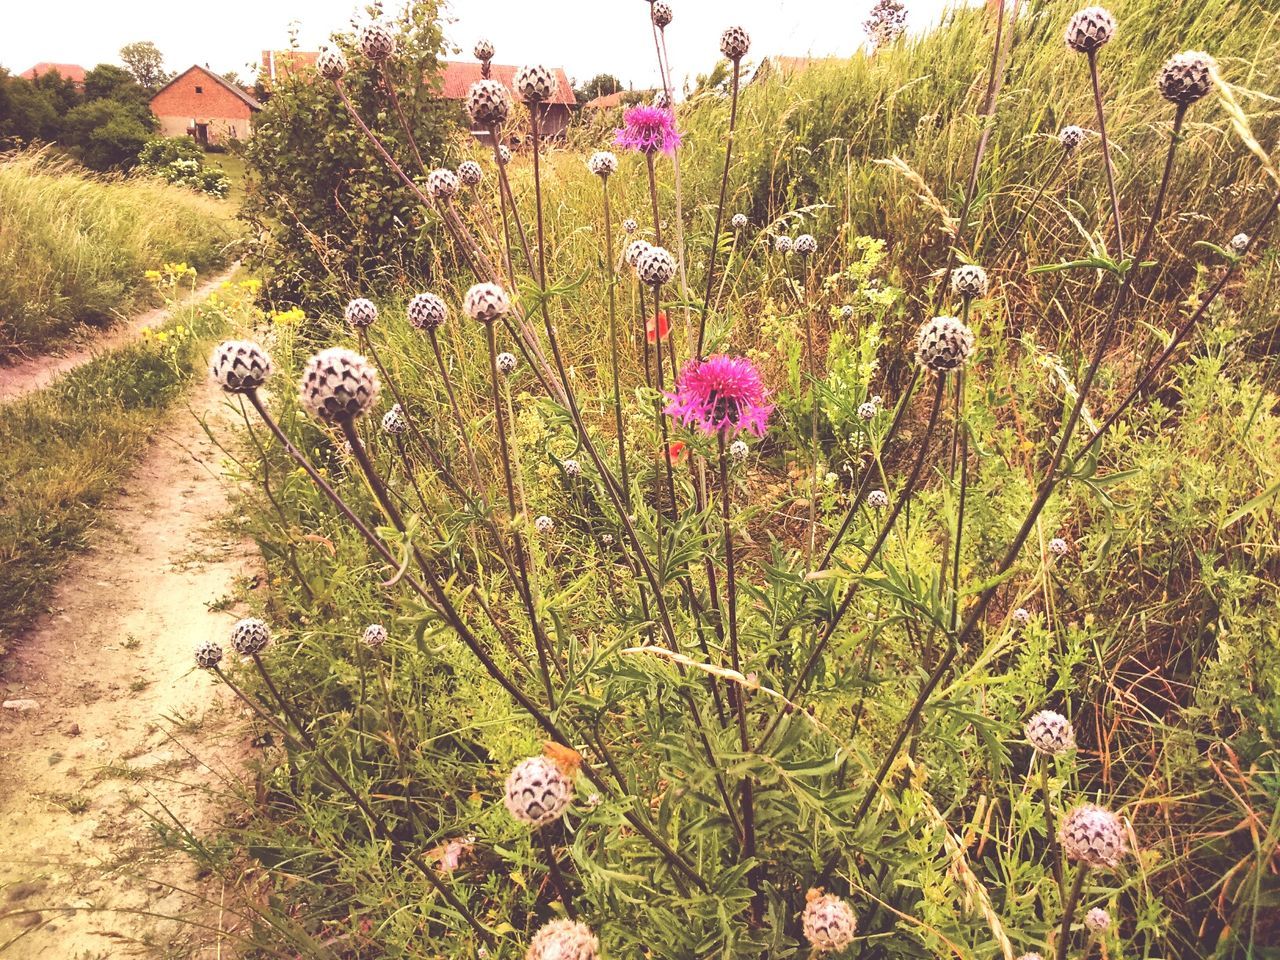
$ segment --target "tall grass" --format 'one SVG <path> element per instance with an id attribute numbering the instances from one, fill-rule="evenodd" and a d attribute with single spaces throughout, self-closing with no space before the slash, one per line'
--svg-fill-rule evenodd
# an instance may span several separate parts
<path id="1" fill-rule="evenodd" d="M 91 174 L 71 162 L 42 151 L 27 151 L 0 157 L 0 363 L 9 356 L 47 351 L 82 324 L 104 327 L 154 295 L 143 273 L 166 262 L 184 262 L 201 271 L 225 262 L 234 236 L 231 205 L 149 179 L 129 179 Z"/>

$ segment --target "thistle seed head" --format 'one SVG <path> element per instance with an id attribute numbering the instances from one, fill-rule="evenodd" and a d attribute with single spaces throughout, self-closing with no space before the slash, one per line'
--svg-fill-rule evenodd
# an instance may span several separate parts
<path id="1" fill-rule="evenodd" d="M 634 268 L 638 268 L 640 260 L 653 246 L 643 239 L 638 239 L 631 242 L 626 251 L 625 258 L 628 264 Z"/>
<path id="2" fill-rule="evenodd" d="M 857 411 L 859 418 L 865 421 L 870 421 L 874 419 L 880 410 L 875 403 L 871 401 L 865 401 L 858 406 Z"/>
<path id="3" fill-rule="evenodd" d="M 486 323 L 491 323 L 507 315 L 510 310 L 510 302 L 504 289 L 500 285 L 489 283 L 480 283 L 469 288 L 464 298 L 464 310 L 471 319 Z"/>
<path id="4" fill-rule="evenodd" d="M 573 795 L 573 783 L 553 760 L 545 756 L 536 756 L 525 760 L 515 766 L 506 781 L 504 796 L 505 807 L 513 817 L 536 828 L 558 819 L 567 810 Z"/>
<path id="5" fill-rule="evenodd" d="M 213 352 L 210 367 L 211 378 L 225 391 L 233 393 L 246 393 L 260 388 L 270 376 L 273 369 L 270 357 L 262 347 L 251 341 L 233 341 L 222 342 Z"/>
<path id="6" fill-rule="evenodd" d="M 867 496 L 867 501 L 868 506 L 874 509 L 884 509 L 888 507 L 889 503 L 889 499 L 887 493 L 883 490 L 877 489 L 869 492 Z"/>
<path id="7" fill-rule="evenodd" d="M 1232 237 L 1228 243 L 1228 249 L 1238 256 L 1242 255 L 1247 251 L 1251 239 L 1248 234 L 1241 232 Z"/>
<path id="8" fill-rule="evenodd" d="M 362 636 L 362 642 L 371 649 L 377 649 L 384 645 L 388 639 L 388 632 L 384 625 L 378 624 L 369 624 L 365 629 Z"/>
<path id="9" fill-rule="evenodd" d="M 1074 749 L 1076 745 L 1072 724 L 1064 715 L 1051 710 L 1042 710 L 1032 715 L 1024 726 L 1024 733 L 1036 752 L 1048 756 L 1057 756 Z"/>
<path id="10" fill-rule="evenodd" d="M 413 297 L 407 308 L 407 317 L 410 324 L 416 329 L 431 330 L 439 328 L 446 320 L 448 316 L 448 308 L 443 299 L 432 293 L 424 292 Z"/>
<path id="11" fill-rule="evenodd" d="M 1059 840 L 1068 858 L 1095 867 L 1113 867 L 1119 864 L 1128 849 L 1124 827 L 1120 819 L 1115 813 L 1094 804 L 1084 803 L 1068 811 L 1061 824 L 1059 831 Z"/>
<path id="12" fill-rule="evenodd" d="M 1087 54 L 1094 53 L 1113 39 L 1117 26 L 1114 16 L 1105 8 L 1098 6 L 1090 6 L 1079 11 L 1072 16 L 1065 31 L 1065 42 L 1072 49 L 1078 52 Z"/>
<path id="13" fill-rule="evenodd" d="M 626 218 L 622 224 L 622 228 L 625 234 L 634 234 L 638 228 L 638 224 L 636 220 L 632 218 Z"/>
<path id="14" fill-rule="evenodd" d="M 1045 960 L 1041 954 L 1034 952 L 1030 952 L 1019 956 L 1016 960 Z"/>
<path id="15" fill-rule="evenodd" d="M 496 360 L 497 369 L 504 375 L 509 375 L 514 372 L 517 367 L 517 359 L 515 355 L 509 352 L 502 352 L 497 355 Z"/>
<path id="16" fill-rule="evenodd" d="M 1060 537 L 1055 537 L 1049 541 L 1048 546 L 1049 551 L 1054 557 L 1059 558 L 1065 557 L 1069 553 L 1070 549 L 1069 545 L 1065 539 Z"/>
<path id="17" fill-rule="evenodd" d="M 344 311 L 344 318 L 347 324 L 355 329 L 361 329 L 369 327 L 377 320 L 378 310 L 376 306 L 371 300 L 364 298 L 355 298 L 348 303 Z"/>
<path id="18" fill-rule="evenodd" d="M 733 215 L 730 222 L 731 227 L 736 231 L 740 231 L 746 228 L 749 223 L 748 217 L 742 213 L 738 213 Z"/>
<path id="19" fill-rule="evenodd" d="M 832 952 L 845 949 L 852 943 L 856 932 L 856 917 L 847 903 L 834 895 L 824 893 L 819 889 L 810 889 L 806 896 L 806 905 L 802 919 L 803 933 L 816 952 Z"/>
<path id="20" fill-rule="evenodd" d="M 494 45 L 487 39 L 482 38 L 477 41 L 473 49 L 473 54 L 475 58 L 481 61 L 487 61 L 492 59 L 494 55 Z"/>
<path id="21" fill-rule="evenodd" d="M 549 101 L 555 96 L 558 88 L 558 82 L 555 72 L 550 68 L 541 64 L 521 66 L 515 72 L 513 79 L 513 88 L 525 103 L 539 103 Z"/>
<path id="22" fill-rule="evenodd" d="M 300 385 L 299 400 L 304 410 L 321 421 L 331 423 L 363 415 L 375 404 L 379 391 L 379 381 L 376 369 L 361 355 L 343 348 L 328 348 L 311 357 L 305 366 Z"/>
<path id="23" fill-rule="evenodd" d="M 318 74 L 325 79 L 335 81 L 342 79 L 348 71 L 349 67 L 345 56 L 340 49 L 325 46 L 319 53 L 315 63 L 315 67 Z"/>
<path id="24" fill-rule="evenodd" d="M 1072 152 L 1083 142 L 1085 135 L 1084 129 L 1076 125 L 1066 125 L 1061 128 L 1058 135 L 1059 141 L 1066 152 Z"/>
<path id="25" fill-rule="evenodd" d="M 512 158 L 512 151 L 505 145 L 500 145 L 498 151 L 499 163 L 504 166 L 508 164 Z"/>
<path id="26" fill-rule="evenodd" d="M 599 943 L 597 937 L 585 923 L 569 919 L 557 919 L 547 923 L 534 935 L 524 960 L 599 960 Z"/>
<path id="27" fill-rule="evenodd" d="M 555 522 L 550 516 L 543 515 L 536 518 L 534 525 L 537 532 L 543 535 L 548 535 L 554 531 L 555 527 Z"/>
<path id="28" fill-rule="evenodd" d="M 405 433 L 408 427 L 408 422 L 399 403 L 392 406 L 383 417 L 381 424 L 383 432 L 391 436 L 399 436 Z"/>
<path id="29" fill-rule="evenodd" d="M 1111 918 L 1109 912 L 1102 908 L 1096 907 L 1091 909 L 1087 912 L 1084 920 L 1085 926 L 1092 933 L 1098 935 L 1105 933 L 1111 927 Z"/>
<path id="30" fill-rule="evenodd" d="M 604 179 L 616 172 L 618 164 L 616 155 L 608 151 L 595 151 L 588 160 L 587 167 L 591 173 Z"/>
<path id="31" fill-rule="evenodd" d="M 786 235 L 780 235 L 775 238 L 774 245 L 776 252 L 784 254 L 788 253 L 793 249 L 793 244 L 790 237 Z"/>
<path id="32" fill-rule="evenodd" d="M 723 32 L 720 39 L 720 48 L 723 55 L 732 62 L 740 61 L 748 52 L 750 47 L 750 36 L 741 26 L 732 26 Z"/>
<path id="33" fill-rule="evenodd" d="M 957 318 L 943 316 L 934 318 L 922 325 L 917 335 L 916 352 L 917 360 L 934 373 L 943 374 L 959 368 L 968 362 L 974 350 L 974 336 L 970 328 Z"/>
<path id="34" fill-rule="evenodd" d="M 749 449 L 748 445 L 744 440 L 738 439 L 733 442 L 729 448 L 729 452 L 732 459 L 735 463 L 741 463 L 745 462 L 749 455 Z"/>
<path id="35" fill-rule="evenodd" d="M 665 248 L 658 246 L 651 246 L 639 256 L 636 266 L 636 272 L 642 282 L 650 286 L 654 286 L 670 282 L 675 277 L 676 263 L 674 258 Z"/>
<path id="36" fill-rule="evenodd" d="M 211 670 L 219 666 L 223 657 L 223 650 L 220 644 L 211 640 L 204 640 L 195 647 L 194 654 L 195 663 L 199 669 Z"/>
<path id="37" fill-rule="evenodd" d="M 479 185 L 483 179 L 483 170 L 479 163 L 473 160 L 467 160 L 458 165 L 456 172 L 459 180 L 465 185 L 469 187 L 474 187 Z"/>
<path id="38" fill-rule="evenodd" d="M 230 638 L 230 645 L 237 654 L 243 657 L 251 656 L 260 652 L 267 646 L 270 641 L 271 636 L 269 627 L 263 620 L 255 618 L 247 618 L 239 620 L 233 627 Z"/>
<path id="39" fill-rule="evenodd" d="M 989 288 L 988 276 L 982 267 L 974 264 L 965 264 L 952 271 L 951 278 L 951 286 L 952 292 L 966 300 L 985 297 Z"/>
<path id="40" fill-rule="evenodd" d="M 472 84 L 468 92 L 466 103 L 468 112 L 473 121 L 484 126 L 498 125 L 506 121 L 511 107 L 510 95 L 506 87 L 500 82 L 490 79 L 481 79 Z"/>
<path id="41" fill-rule="evenodd" d="M 1216 63 L 1209 54 L 1199 51 L 1187 51 L 1173 55 L 1162 67 L 1157 78 L 1157 87 L 1164 98 L 1175 104 L 1187 106 L 1205 97 L 1211 91 Z"/>
<path id="42" fill-rule="evenodd" d="M 657 0 L 651 4 L 651 15 L 652 21 L 659 29 L 663 29 L 672 22 L 673 16 L 673 12 L 671 6 L 663 0 Z"/>
<path id="43" fill-rule="evenodd" d="M 1030 624 L 1031 618 L 1031 613 L 1026 608 L 1020 607 L 1014 610 L 1012 614 L 1012 619 L 1017 626 L 1021 628 Z"/>
<path id="44" fill-rule="evenodd" d="M 854 309 L 852 305 L 846 304 L 841 306 L 840 311 L 841 319 L 846 322 L 852 320 L 854 313 Z"/>
<path id="45" fill-rule="evenodd" d="M 361 26 L 357 32 L 356 43 L 362 55 L 372 62 L 379 63 L 388 59 L 394 54 L 396 47 L 396 37 L 389 24 L 380 20 L 373 20 Z"/>
<path id="46" fill-rule="evenodd" d="M 431 171 L 427 178 L 426 184 L 429 195 L 440 201 L 450 201 L 459 189 L 459 178 L 453 171 L 446 168 L 438 168 Z"/>
<path id="47" fill-rule="evenodd" d="M 582 470 L 580 462 L 575 459 L 566 459 L 563 463 L 563 468 L 567 477 L 574 479 L 580 477 Z"/>
<path id="48" fill-rule="evenodd" d="M 792 248 L 795 253 L 805 257 L 810 256 L 816 252 L 817 248 L 817 241 L 812 235 L 806 234 L 801 234 L 795 238 L 792 244 Z"/>

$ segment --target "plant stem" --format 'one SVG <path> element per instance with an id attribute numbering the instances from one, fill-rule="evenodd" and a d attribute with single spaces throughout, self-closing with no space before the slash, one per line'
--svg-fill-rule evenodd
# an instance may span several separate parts
<path id="1" fill-rule="evenodd" d="M 809 378 L 810 422 L 810 448 L 808 485 L 809 515 L 805 557 L 806 573 L 813 572 L 812 562 L 816 544 L 818 473 L 820 466 L 820 453 L 818 439 L 818 407 L 817 386 L 818 382 L 817 361 L 814 343 L 812 313 L 808 302 L 812 269 L 806 271 L 802 268 L 808 264 L 808 257 L 801 256 L 802 272 L 805 279 L 800 307 L 804 317 L 807 362 Z"/>
<path id="2" fill-rule="evenodd" d="M 1049 767 L 1050 758 L 1046 753 L 1039 756 L 1040 764 L 1041 784 L 1047 834 L 1047 842 L 1050 852 L 1052 872 L 1059 888 L 1060 897 L 1065 897 L 1065 891 L 1061 848 L 1056 835 L 1056 829 L 1050 785 Z"/>
<path id="3" fill-rule="evenodd" d="M 569 919 L 576 919 L 577 915 L 566 882 L 559 865 L 554 849 L 546 832 L 546 828 L 541 828 L 534 831 L 543 850 L 548 867 L 549 876 Z"/>
<path id="4" fill-rule="evenodd" d="M 469 438 L 466 424 L 461 414 L 447 367 L 444 361 L 435 329 L 430 329 L 427 334 L 455 424 L 459 431 L 459 438 L 467 459 L 477 491 L 483 489 L 483 482 L 474 450 Z"/>
<path id="5" fill-rule="evenodd" d="M 631 488 L 626 449 L 626 440 L 622 410 L 618 349 L 616 294 L 617 277 L 614 269 L 612 227 L 608 177 L 603 177 L 602 182 L 603 213 L 606 253 L 604 261 L 605 276 L 609 299 L 609 319 L 610 357 L 620 477 L 625 507 L 629 512 L 631 508 Z"/>
<path id="6" fill-rule="evenodd" d="M 740 84 L 741 64 L 740 59 L 734 59 L 733 66 L 730 112 L 725 154 L 707 272 L 705 293 L 700 315 L 694 355 L 695 359 L 702 359 L 705 340 L 705 332 L 708 315 L 713 306 L 712 301 L 720 235 L 727 198 L 727 190 L 735 135 Z"/>
<path id="7" fill-rule="evenodd" d="M 1071 926 L 1074 915 L 1089 869 L 1087 865 L 1081 864 L 1063 906 L 1063 914 L 1058 941 L 1055 950 L 1055 960 L 1066 960 L 1069 947 Z"/>
<path id="8" fill-rule="evenodd" d="M 1103 160 L 1113 217 L 1118 259 L 1123 259 L 1124 253 L 1123 227 L 1113 165 L 1111 157 L 1097 65 L 1097 51 L 1089 51 L 1088 61 Z M 1180 106 L 1178 111 L 1179 125 L 1184 108 Z M 1153 217 L 1150 227 L 1154 228 L 1155 218 Z"/>

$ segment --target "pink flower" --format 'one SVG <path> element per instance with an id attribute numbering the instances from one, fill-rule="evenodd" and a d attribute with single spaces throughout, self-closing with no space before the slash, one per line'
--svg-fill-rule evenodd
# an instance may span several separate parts
<path id="1" fill-rule="evenodd" d="M 623 116 L 623 127 L 617 130 L 615 136 L 615 146 L 648 154 L 660 151 L 672 156 L 682 140 L 677 130 L 673 111 L 662 107 L 639 105 L 627 109 Z"/>
<path id="2" fill-rule="evenodd" d="M 753 364 L 745 358 L 716 355 L 702 361 L 693 360 L 685 366 L 678 379 L 675 392 L 666 394 L 669 403 L 665 410 L 667 414 L 707 434 L 747 430 L 758 436 L 764 435 L 773 405 L 767 402 L 769 394 Z"/>

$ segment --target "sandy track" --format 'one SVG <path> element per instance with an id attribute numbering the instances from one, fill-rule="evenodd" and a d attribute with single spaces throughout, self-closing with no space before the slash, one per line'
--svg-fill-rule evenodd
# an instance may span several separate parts
<path id="1" fill-rule="evenodd" d="M 227 270 L 203 282 L 191 293 L 172 304 L 155 308 L 125 322 L 112 327 L 83 347 L 66 354 L 40 356 L 10 367 L 0 366 L 0 403 L 10 401 L 44 388 L 60 376 L 83 364 L 97 355 L 117 348 L 138 338 L 142 330 L 162 325 L 174 311 L 202 301 L 222 283 L 231 277 L 238 267 L 234 265 Z"/>
<path id="2" fill-rule="evenodd" d="M 7 663 L 0 700 L 31 699 L 39 705 L 31 710 L 0 710 L 0 958 L 92 960 L 109 957 L 226 958 L 236 953 L 217 929 L 232 926 L 216 905 L 227 891 L 197 876 L 192 862 L 160 844 L 147 811 L 164 819 L 162 803 L 202 838 L 215 832 L 224 808 L 216 795 L 244 774 L 249 727 L 221 687 L 192 668 L 192 648 L 206 637 L 223 642 L 236 613 L 228 607 L 239 578 L 257 576 L 254 546 L 216 526 L 228 512 L 228 488 L 219 474 L 220 456 L 189 409 L 178 409 L 126 483 L 93 537 L 91 549 L 68 566 L 49 614 L 25 637 Z M 203 383 L 190 396 L 194 411 L 211 416 L 216 432 L 225 413 L 221 392 Z M 170 918 L 184 916 L 216 928 L 210 932 Z M 196 891 L 214 905 L 169 888 Z"/>

